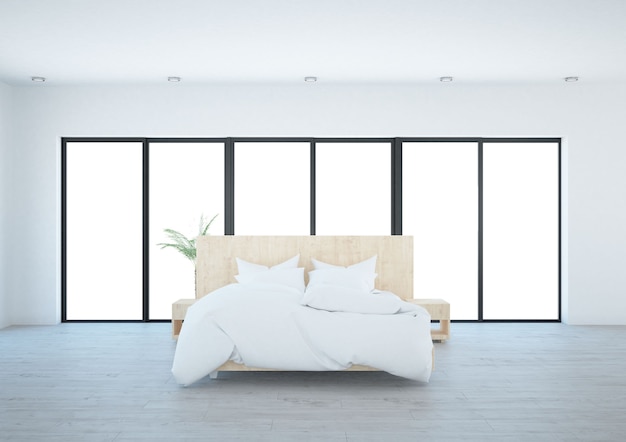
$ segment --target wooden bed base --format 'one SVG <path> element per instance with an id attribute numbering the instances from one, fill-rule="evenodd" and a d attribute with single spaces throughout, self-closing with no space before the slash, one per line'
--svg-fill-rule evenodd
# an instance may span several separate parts
<path id="1" fill-rule="evenodd" d="M 308 272 L 313 270 L 311 258 L 332 264 L 346 266 L 363 261 L 376 255 L 377 259 L 376 271 L 378 275 L 376 281 L 376 287 L 381 290 L 391 291 L 405 300 L 413 299 L 413 236 L 240 236 L 229 235 L 225 236 L 199 236 L 196 241 L 197 250 L 196 267 L 196 300 L 223 286 L 236 282 L 234 277 L 238 272 L 236 258 L 268 266 L 272 266 L 300 254 L 299 266 L 305 268 L 305 282 L 308 282 Z M 277 370 L 248 367 L 229 360 L 210 375 L 214 379 L 219 371 L 277 371 Z M 356 365 L 347 370 L 351 371 L 380 371 L 372 367 Z"/>
<path id="2" fill-rule="evenodd" d="M 209 375 L 211 379 L 216 379 L 219 372 L 224 371 L 283 371 L 281 370 L 265 368 L 259 368 L 249 367 L 245 365 L 236 363 L 232 361 L 227 361 L 215 371 Z M 379 370 L 368 366 L 358 365 L 354 365 L 349 368 L 341 371 L 381 371 Z"/>

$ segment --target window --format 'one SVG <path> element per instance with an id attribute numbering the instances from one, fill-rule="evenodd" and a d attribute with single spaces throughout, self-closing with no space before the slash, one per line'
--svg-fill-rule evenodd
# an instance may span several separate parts
<path id="1" fill-rule="evenodd" d="M 317 142 L 316 147 L 316 191 L 315 205 L 316 209 L 316 235 L 390 235 L 391 215 L 391 143 L 367 142 Z"/>
<path id="2" fill-rule="evenodd" d="M 483 236 L 483 289 L 484 319 L 559 319 L 559 173 L 559 143 L 527 142 L 510 143 L 502 142 L 485 142 L 483 149 L 483 203 L 484 207 Z"/>
<path id="3" fill-rule="evenodd" d="M 208 234 L 267 235 L 375 235 L 402 234 L 414 236 L 415 298 L 446 298 L 451 304 L 452 320 L 560 320 L 560 231 L 560 143 L 558 139 L 322 139 L 70 139 L 62 140 L 62 257 L 62 320 L 169 320 L 173 301 L 195 296 L 193 264 L 173 249 L 161 250 L 160 243 L 170 242 L 163 229 L 173 229 L 189 237 L 196 235 L 201 216 L 208 220 L 217 214 Z"/>
<path id="4" fill-rule="evenodd" d="M 208 221 L 217 216 L 210 226 L 208 234 L 224 235 L 224 143 L 214 142 L 149 142 L 149 191 L 150 199 L 149 210 L 150 248 L 149 265 L 149 319 L 171 319 L 172 304 L 180 298 L 195 298 L 194 273 L 194 264 L 173 248 L 162 249 L 158 244 L 171 242 L 163 230 L 172 229 L 192 239 L 198 232 L 201 216 Z"/>
<path id="5" fill-rule="evenodd" d="M 310 142 L 237 142 L 234 147 L 235 157 L 235 190 L 234 201 L 235 235 L 308 235 L 310 231 Z"/>
<path id="6" fill-rule="evenodd" d="M 65 292 L 66 306 L 65 319 L 70 320 L 142 320 L 143 293 L 142 258 L 143 244 L 142 179 L 142 142 L 109 142 L 68 142 L 65 146 L 66 167 L 65 218 L 66 227 L 65 248 Z"/>
<path id="7" fill-rule="evenodd" d="M 478 320 L 478 144 L 474 142 L 404 142 L 402 156 L 403 235 L 414 235 L 414 298 L 443 298 L 451 304 L 452 319 Z"/>

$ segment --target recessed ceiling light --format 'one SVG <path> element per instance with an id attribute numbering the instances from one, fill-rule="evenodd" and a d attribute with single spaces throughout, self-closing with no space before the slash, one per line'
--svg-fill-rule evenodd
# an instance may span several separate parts
<path id="1" fill-rule="evenodd" d="M 567 82 L 577 82 L 579 79 L 579 77 L 575 76 L 569 76 L 564 78 L 564 80 Z"/>
<path id="2" fill-rule="evenodd" d="M 317 77 L 313 76 L 306 76 L 305 78 L 304 76 L 304 81 L 307 82 L 315 82 L 317 81 Z"/>
<path id="3" fill-rule="evenodd" d="M 453 81 L 453 77 L 451 76 L 443 76 L 439 78 L 440 80 L 440 82 L 451 82 Z"/>
<path id="4" fill-rule="evenodd" d="M 168 82 L 179 82 L 181 81 L 181 77 L 171 76 L 167 78 Z"/>
<path id="5" fill-rule="evenodd" d="M 32 78 L 31 76 L 31 81 L 36 82 L 45 82 L 47 78 L 38 76 L 33 76 Z"/>

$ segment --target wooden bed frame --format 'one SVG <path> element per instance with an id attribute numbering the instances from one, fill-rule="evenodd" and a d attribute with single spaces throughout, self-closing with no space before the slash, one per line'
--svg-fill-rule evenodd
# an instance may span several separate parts
<path id="1" fill-rule="evenodd" d="M 234 277 L 238 272 L 235 257 L 251 262 L 271 266 L 300 254 L 299 267 L 305 267 L 305 281 L 308 281 L 308 272 L 313 270 L 311 258 L 333 264 L 346 266 L 368 259 L 377 254 L 377 274 L 376 285 L 378 289 L 391 291 L 406 300 L 413 299 L 413 236 L 239 236 L 230 235 L 226 236 L 201 236 L 197 238 L 196 287 L 196 299 L 200 298 L 211 292 L 228 284 L 237 282 Z"/>
<path id="2" fill-rule="evenodd" d="M 305 282 L 308 282 L 308 272 L 313 270 L 311 258 L 333 264 L 346 266 L 360 262 L 377 255 L 376 270 L 377 274 L 376 285 L 378 289 L 391 291 L 407 301 L 413 298 L 413 236 L 408 236 L 211 236 L 199 236 L 196 241 L 197 250 L 196 269 L 196 300 L 223 286 L 236 282 L 235 276 L 238 272 L 236 258 L 240 258 L 250 262 L 271 266 L 283 262 L 297 254 L 300 254 L 299 267 L 305 267 Z M 273 371 L 269 369 L 254 368 L 228 361 L 210 376 L 215 378 L 218 371 Z M 355 365 L 348 370 L 356 371 L 379 371 L 371 367 Z"/>

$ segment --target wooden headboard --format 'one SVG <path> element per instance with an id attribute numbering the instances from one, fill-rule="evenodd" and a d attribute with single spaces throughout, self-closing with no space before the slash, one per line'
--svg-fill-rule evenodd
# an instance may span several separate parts
<path id="1" fill-rule="evenodd" d="M 280 263 L 300 253 L 299 267 L 305 267 L 305 281 L 308 282 L 308 272 L 313 270 L 311 258 L 332 264 L 347 266 L 377 255 L 377 271 L 376 289 L 392 291 L 403 299 L 413 299 L 413 236 L 237 236 L 233 235 L 219 236 L 210 235 L 197 237 L 196 286 L 196 298 L 199 298 L 221 287 L 236 282 L 234 276 L 238 273 L 236 257 L 247 261 L 270 266 Z"/>

